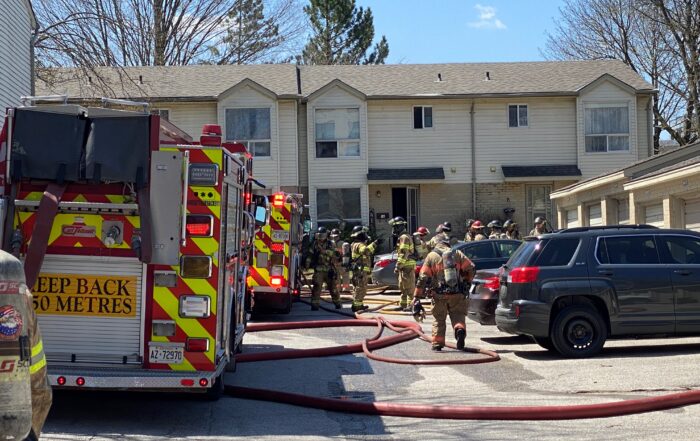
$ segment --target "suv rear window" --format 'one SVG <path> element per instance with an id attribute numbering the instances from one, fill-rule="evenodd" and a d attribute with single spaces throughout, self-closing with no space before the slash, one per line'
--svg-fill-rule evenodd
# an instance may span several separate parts
<path id="1" fill-rule="evenodd" d="M 633 236 L 607 237 L 599 240 L 596 256 L 601 264 L 659 264 L 659 258 L 653 236 L 640 236 Z"/>
<path id="2" fill-rule="evenodd" d="M 531 260 L 532 255 L 539 252 L 547 241 L 545 240 L 525 240 L 520 246 L 511 256 L 506 265 L 510 268 L 513 268 L 527 265 L 527 262 Z"/>
<path id="3" fill-rule="evenodd" d="M 536 266 L 544 267 L 559 266 L 565 266 L 570 263 L 579 245 L 579 238 L 564 238 L 562 239 L 551 239 L 544 248 L 536 262 Z"/>

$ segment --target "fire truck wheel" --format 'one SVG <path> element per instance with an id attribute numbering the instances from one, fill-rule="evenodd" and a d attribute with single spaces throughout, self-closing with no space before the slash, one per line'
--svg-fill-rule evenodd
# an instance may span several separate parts
<path id="1" fill-rule="evenodd" d="M 225 385 L 224 380 L 224 373 L 223 373 L 217 377 L 214 382 L 211 388 L 208 388 L 204 395 L 204 399 L 207 401 L 218 401 L 223 394 Z"/>

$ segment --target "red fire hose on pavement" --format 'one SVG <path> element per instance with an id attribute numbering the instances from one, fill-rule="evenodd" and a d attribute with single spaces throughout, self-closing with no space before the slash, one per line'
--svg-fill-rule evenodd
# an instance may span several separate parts
<path id="1" fill-rule="evenodd" d="M 611 417 L 663 410 L 700 403 L 700 390 L 696 390 L 659 396 L 613 402 L 582 405 L 552 406 L 484 406 L 438 405 L 382 402 L 363 402 L 343 399 L 325 398 L 272 390 L 225 385 L 225 391 L 231 397 L 275 402 L 332 411 L 371 415 L 464 420 L 558 420 Z M 406 321 L 389 321 L 381 317 L 362 319 L 358 315 L 356 319 L 324 320 L 278 323 L 257 323 L 248 325 L 247 332 L 357 326 L 377 326 L 377 333 L 363 342 L 322 348 L 306 349 L 294 349 L 270 352 L 236 355 L 236 363 L 330 356 L 363 352 L 368 358 L 383 362 L 420 365 L 448 365 L 486 363 L 500 360 L 499 355 L 493 351 L 476 348 L 465 348 L 466 352 L 483 355 L 478 358 L 439 360 L 410 360 L 380 356 L 371 352 L 417 338 L 430 342 L 418 323 Z M 397 333 L 390 336 L 381 336 L 386 328 Z M 321 307 L 325 310 L 347 316 L 352 314 Z"/>

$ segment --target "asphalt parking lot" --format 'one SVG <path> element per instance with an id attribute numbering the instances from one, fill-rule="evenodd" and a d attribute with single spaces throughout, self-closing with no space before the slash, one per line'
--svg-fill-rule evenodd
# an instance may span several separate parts
<path id="1" fill-rule="evenodd" d="M 369 360 L 360 354 L 239 365 L 237 372 L 228 377 L 227 383 L 242 386 L 259 387 L 333 398 L 404 403 L 521 406 L 585 404 L 638 398 L 699 388 L 700 338 L 666 339 L 608 342 L 600 356 L 585 360 L 562 360 L 524 338 L 505 335 L 494 328 L 467 321 L 467 344 L 496 350 L 502 358 L 500 362 L 477 365 L 435 367 L 387 364 Z M 353 415 L 265 402 L 224 397 L 216 403 L 205 402 L 186 395 L 117 393 L 57 392 L 42 440 L 229 440 L 245 438 L 259 440 L 309 440 L 332 439 L 385 440 L 435 440 L 568 439 L 651 440 L 696 439 L 700 420 L 700 405 L 615 418 L 561 421 L 461 421 Z M 359 341 L 376 333 L 373 328 L 339 328 L 258 333 L 246 335 L 244 352 L 328 346 Z M 379 352 L 384 355 L 409 358 L 448 358 L 473 356 L 454 352 L 432 353 L 427 343 L 415 340 Z M 290 316 L 266 316 L 261 320 L 284 321 L 342 317 L 322 311 L 312 313 L 307 305 L 296 303 Z M 430 320 L 423 324 L 424 331 L 430 332 Z"/>

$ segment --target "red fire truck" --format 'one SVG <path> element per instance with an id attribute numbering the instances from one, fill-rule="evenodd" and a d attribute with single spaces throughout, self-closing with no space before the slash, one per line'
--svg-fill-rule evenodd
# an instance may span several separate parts
<path id="1" fill-rule="evenodd" d="M 42 332 L 51 385 L 58 388 L 144 389 L 205 392 L 216 398 L 223 389 L 223 375 L 241 344 L 245 328 L 245 283 L 256 223 L 252 184 L 252 158 L 243 145 L 222 143 L 220 126 L 205 126 L 199 143 L 168 122 L 146 112 L 62 105 L 9 109 L 0 138 L 0 175 L 5 197 L 0 212 L 4 226 L 2 248 L 22 258 Z M 256 222 L 261 225 L 267 220 L 263 216 Z"/>
<path id="2" fill-rule="evenodd" d="M 293 296 L 298 295 L 301 284 L 299 279 L 301 267 L 301 246 L 303 235 L 302 215 L 304 207 L 302 201 L 303 195 L 281 192 L 269 196 L 269 211 L 268 222 L 257 231 L 254 243 L 254 251 L 252 263 L 249 269 L 248 285 L 253 301 L 253 311 L 273 311 L 287 313 L 291 311 Z"/>

